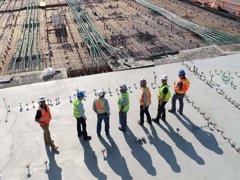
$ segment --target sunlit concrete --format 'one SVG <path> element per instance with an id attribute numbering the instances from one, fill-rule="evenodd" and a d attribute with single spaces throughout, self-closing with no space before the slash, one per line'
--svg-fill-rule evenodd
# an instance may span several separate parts
<path id="1" fill-rule="evenodd" d="M 11 179 L 52 179 L 56 180 L 65 179 L 71 180 L 90 179 L 179 179 L 185 180 L 190 179 L 239 179 L 240 154 L 230 145 L 240 147 L 240 120 L 240 111 L 235 105 L 240 102 L 240 53 L 206 60 L 198 60 L 127 71 L 116 72 L 48 82 L 9 88 L 0 90 L 0 142 L 1 146 L 0 161 L 0 180 Z M 137 123 L 139 119 L 139 80 L 145 77 L 152 92 L 152 104 L 149 110 L 153 118 L 157 114 L 157 89 L 154 83 L 154 72 L 155 72 L 157 84 L 160 85 L 160 76 L 166 73 L 169 77 L 169 84 L 173 93 L 173 85 L 178 79 L 177 73 L 180 68 L 185 69 L 191 84 L 188 94 L 188 103 L 185 98 L 184 116 L 175 115 L 167 113 L 167 124 L 149 126 L 146 122 L 144 128 L 140 127 Z M 53 118 L 50 128 L 52 137 L 59 147 L 59 153 L 54 153 L 45 147 L 41 128 L 34 120 L 36 109 L 32 105 L 32 101 L 36 102 L 41 94 L 52 100 L 53 106 L 50 106 Z M 95 97 L 94 91 L 101 88 L 112 90 L 112 97 L 108 93 L 105 97 L 109 100 L 111 109 L 110 124 L 110 130 L 111 138 L 107 138 L 102 130 L 103 138 L 99 139 L 96 133 L 96 116 L 92 109 L 92 103 Z M 88 134 L 94 138 L 88 143 L 78 139 L 76 129 L 76 121 L 72 114 L 72 103 L 70 103 L 69 96 L 73 99 L 76 89 L 85 90 L 87 96 L 84 105 L 86 110 Z M 118 130 L 117 89 L 121 83 L 126 83 L 130 88 L 130 110 L 128 114 L 128 123 L 129 129 L 124 134 Z M 202 80 L 198 78 L 202 71 L 208 81 L 212 76 L 212 82 L 219 84 L 218 89 L 212 84 L 208 85 Z M 220 89 L 235 101 L 235 104 L 227 101 L 225 97 L 219 94 Z M 8 114 L 4 104 L 3 98 L 5 98 L 7 106 L 11 106 Z M 224 70 L 226 77 L 230 76 L 229 81 L 221 74 Z M 60 104 L 56 105 L 55 98 L 60 98 Z M 194 67 L 198 69 L 198 73 L 191 72 Z M 21 113 L 19 103 L 22 103 L 23 110 Z M 170 108 L 171 102 L 167 103 L 167 108 Z M 26 103 L 28 103 L 29 110 L 26 110 Z M 29 173 L 26 165 L 30 165 L 29 169 Z M 135 141 L 138 137 L 141 141 Z"/>

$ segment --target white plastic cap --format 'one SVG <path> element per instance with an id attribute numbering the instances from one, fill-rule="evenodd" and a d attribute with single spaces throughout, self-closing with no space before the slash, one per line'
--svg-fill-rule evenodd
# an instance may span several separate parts
<path id="1" fill-rule="evenodd" d="M 44 96 L 40 96 L 38 102 L 42 102 L 47 100 L 46 99 Z"/>
<path id="2" fill-rule="evenodd" d="M 163 80 L 167 80 L 168 78 L 168 76 L 166 75 L 162 75 L 161 79 Z"/>
<path id="3" fill-rule="evenodd" d="M 101 97 L 106 94 L 104 90 L 102 90 L 102 89 L 98 91 L 98 96 Z"/>

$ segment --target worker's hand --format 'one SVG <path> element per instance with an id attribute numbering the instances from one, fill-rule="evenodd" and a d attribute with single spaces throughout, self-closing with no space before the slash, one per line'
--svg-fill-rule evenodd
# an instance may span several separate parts
<path id="1" fill-rule="evenodd" d="M 86 120 L 87 120 L 86 116 L 85 119 Z"/>
<path id="2" fill-rule="evenodd" d="M 119 110 L 119 114 L 123 111 Z"/>
<path id="3" fill-rule="evenodd" d="M 163 105 L 162 104 L 162 101 L 159 101 L 159 106 Z"/>

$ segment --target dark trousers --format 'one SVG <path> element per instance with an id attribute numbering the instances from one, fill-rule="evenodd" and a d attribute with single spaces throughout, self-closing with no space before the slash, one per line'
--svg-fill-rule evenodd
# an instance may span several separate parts
<path id="1" fill-rule="evenodd" d="M 120 112 L 119 115 L 119 122 L 121 126 L 121 127 L 125 132 L 127 125 L 127 112 Z"/>
<path id="2" fill-rule="evenodd" d="M 97 131 L 98 137 L 100 135 L 101 131 L 101 126 L 102 120 L 104 120 L 105 126 L 105 131 L 106 135 L 109 135 L 109 115 L 107 114 L 97 114 Z"/>
<path id="3" fill-rule="evenodd" d="M 179 102 L 179 113 L 183 113 L 183 109 L 184 105 L 183 103 L 183 99 L 185 95 L 186 94 L 177 94 L 175 93 L 172 98 L 172 108 L 171 109 L 174 113 L 176 110 L 176 101 L 178 98 Z"/>
<path id="4" fill-rule="evenodd" d="M 143 106 L 140 106 L 140 123 L 143 124 L 144 122 L 144 112 L 146 114 L 148 122 L 151 122 L 151 118 L 148 108 L 150 107 L 148 106 L 144 108 Z"/>
<path id="5" fill-rule="evenodd" d="M 164 101 L 160 103 L 159 101 L 158 106 L 158 111 L 156 119 L 159 120 L 161 117 L 162 120 L 166 120 L 166 113 L 165 106 L 167 103 L 167 101 Z"/>
<path id="6" fill-rule="evenodd" d="M 76 118 L 77 120 L 77 128 L 78 136 L 83 135 L 83 137 L 87 137 L 86 124 L 86 120 L 82 117 L 78 118 Z"/>

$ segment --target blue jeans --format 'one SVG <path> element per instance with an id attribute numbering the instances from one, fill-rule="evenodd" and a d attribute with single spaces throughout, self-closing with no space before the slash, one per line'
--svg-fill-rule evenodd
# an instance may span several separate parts
<path id="1" fill-rule="evenodd" d="M 185 95 L 186 94 L 177 94 L 175 93 L 172 98 L 172 108 L 171 109 L 174 113 L 176 110 L 176 100 L 179 100 L 179 112 L 182 113 L 183 113 L 183 109 L 184 105 L 183 103 L 183 99 Z"/>
<path id="2" fill-rule="evenodd" d="M 127 112 L 120 112 L 119 115 L 119 122 L 121 126 L 121 127 L 125 132 L 127 125 Z"/>
<path id="3" fill-rule="evenodd" d="M 109 135 L 109 115 L 105 114 L 104 115 L 102 114 L 97 114 L 97 131 L 98 137 L 100 135 L 101 131 L 101 126 L 102 120 L 104 120 L 105 126 L 105 131 L 106 135 Z"/>

